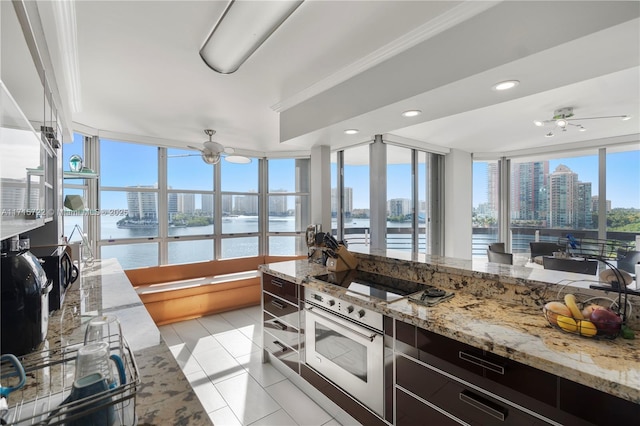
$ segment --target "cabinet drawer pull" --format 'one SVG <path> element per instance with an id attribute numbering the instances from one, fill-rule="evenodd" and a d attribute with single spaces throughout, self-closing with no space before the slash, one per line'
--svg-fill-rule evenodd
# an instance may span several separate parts
<path id="1" fill-rule="evenodd" d="M 284 286 L 284 282 L 281 281 L 274 278 L 271 280 L 271 284 L 277 287 L 282 288 Z"/>
<path id="2" fill-rule="evenodd" d="M 280 347 L 282 352 L 286 352 L 288 349 L 288 347 L 278 341 L 273 341 L 273 345 L 274 344 Z"/>
<path id="3" fill-rule="evenodd" d="M 282 303 L 276 300 L 271 300 L 270 304 L 281 310 L 283 310 L 285 309 L 285 305 Z"/>
<path id="4" fill-rule="evenodd" d="M 459 399 L 464 402 L 476 408 L 497 419 L 501 421 L 505 420 L 508 413 L 507 409 L 501 406 L 476 395 L 466 389 L 459 394 Z"/>
<path id="5" fill-rule="evenodd" d="M 459 358 L 463 360 L 482 367 L 502 375 L 506 374 L 505 373 L 505 368 L 502 366 L 472 354 L 463 351 L 459 351 Z"/>
<path id="6" fill-rule="evenodd" d="M 283 324 L 276 320 L 274 320 L 273 323 L 275 325 L 283 331 L 287 329 L 287 326 Z"/>

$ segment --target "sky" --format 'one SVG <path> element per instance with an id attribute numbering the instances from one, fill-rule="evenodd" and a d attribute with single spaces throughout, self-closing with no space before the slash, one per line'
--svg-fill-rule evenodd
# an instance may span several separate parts
<path id="1" fill-rule="evenodd" d="M 119 144 L 103 139 L 100 154 L 102 164 L 100 184 L 106 186 L 153 185 L 157 183 L 157 147 L 138 144 Z M 640 208 L 640 150 L 609 154 L 607 162 L 607 199 L 612 201 L 612 207 Z M 208 191 L 213 189 L 213 168 L 202 161 L 195 151 L 168 149 L 168 184 L 175 189 L 192 189 Z M 258 164 L 255 160 L 249 165 L 232 164 L 222 161 L 223 191 L 250 192 L 258 190 Z M 553 171 L 561 163 L 577 173 L 580 181 L 591 182 L 593 196 L 598 194 L 598 162 L 597 155 L 592 156 L 565 158 L 549 160 L 549 172 Z M 347 166 L 345 173 L 345 186 L 353 188 L 353 208 L 369 209 L 369 166 Z M 411 185 L 408 165 L 389 165 L 387 198 L 411 198 Z M 291 192 L 295 191 L 291 184 L 296 173 L 291 162 L 283 161 L 274 167 L 272 162 L 269 179 L 271 189 L 286 189 Z M 475 162 L 473 166 L 473 207 L 487 201 L 487 188 L 486 163 Z M 126 199 L 121 192 L 102 192 L 101 208 L 126 208 Z M 80 135 L 74 133 L 74 143 L 64 145 L 64 169 L 68 171 L 68 159 L 73 154 L 79 154 L 84 157 Z M 335 187 L 335 163 L 332 164 L 333 185 Z"/>

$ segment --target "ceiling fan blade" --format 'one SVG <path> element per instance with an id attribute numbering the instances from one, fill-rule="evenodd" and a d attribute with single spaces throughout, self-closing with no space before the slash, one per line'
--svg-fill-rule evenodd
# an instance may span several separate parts
<path id="1" fill-rule="evenodd" d="M 189 148 L 195 150 L 199 150 L 197 151 L 203 152 L 203 149 L 201 148 L 190 146 L 186 146 Z"/>
<path id="2" fill-rule="evenodd" d="M 173 155 L 169 155 L 166 157 L 171 158 L 185 157 L 194 156 L 199 156 L 202 154 L 177 154 Z"/>
<path id="3" fill-rule="evenodd" d="M 224 154 L 226 154 L 231 155 L 235 153 L 235 149 L 231 147 L 224 147 L 224 151 L 223 149 Z"/>
<path id="4" fill-rule="evenodd" d="M 212 141 L 207 141 L 203 143 L 204 147 L 204 150 L 209 150 L 213 152 L 220 153 L 224 152 L 224 146 L 216 142 Z"/>

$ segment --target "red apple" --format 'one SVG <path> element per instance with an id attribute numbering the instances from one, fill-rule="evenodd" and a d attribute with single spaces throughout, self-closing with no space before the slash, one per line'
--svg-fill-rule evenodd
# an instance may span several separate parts
<path id="1" fill-rule="evenodd" d="M 612 336 L 618 334 L 621 328 L 622 319 L 613 311 L 608 308 L 603 309 L 595 309 L 591 314 L 590 320 L 594 323 L 600 334 Z"/>
<path id="2" fill-rule="evenodd" d="M 601 309 L 608 309 L 604 307 L 596 304 L 591 304 L 587 306 L 582 310 L 582 313 L 585 318 L 585 319 L 590 320 L 592 314 L 594 310 Z"/>

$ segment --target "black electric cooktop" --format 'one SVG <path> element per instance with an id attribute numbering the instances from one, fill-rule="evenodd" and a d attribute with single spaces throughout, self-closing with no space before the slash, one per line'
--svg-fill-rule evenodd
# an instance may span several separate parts
<path id="1" fill-rule="evenodd" d="M 356 270 L 349 270 L 340 272 L 333 272 L 313 277 L 319 280 L 348 289 L 354 295 L 359 295 L 376 298 L 386 302 L 390 302 L 415 293 L 426 290 L 433 291 L 439 291 L 435 287 L 423 284 L 401 279 L 364 271 Z"/>

